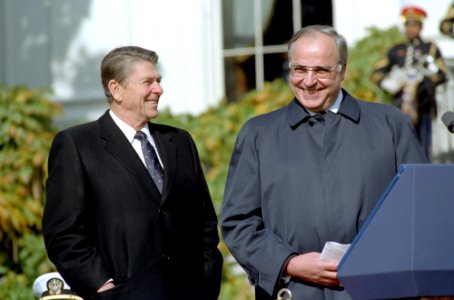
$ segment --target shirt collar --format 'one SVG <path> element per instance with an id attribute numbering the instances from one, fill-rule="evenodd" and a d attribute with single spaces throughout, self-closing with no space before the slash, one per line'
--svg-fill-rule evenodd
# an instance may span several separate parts
<path id="1" fill-rule="evenodd" d="M 334 113 L 338 113 L 340 107 L 343 99 L 343 93 L 341 89 L 340 91 L 335 102 L 334 102 L 328 110 Z"/>
<path id="2" fill-rule="evenodd" d="M 342 90 L 340 90 L 335 102 L 329 107 L 327 111 L 330 111 L 334 113 L 337 113 L 342 102 L 343 97 Z M 316 113 L 317 112 L 313 112 L 307 109 L 306 109 L 311 116 L 315 115 Z"/>
<path id="3" fill-rule="evenodd" d="M 134 139 L 136 133 L 136 130 L 132 127 L 123 121 L 117 116 L 115 114 L 112 110 L 109 110 L 109 113 L 115 123 L 125 135 L 129 142 L 131 143 L 135 140 Z M 148 124 L 147 124 L 140 130 L 146 134 L 148 139 L 150 140 L 151 136 L 148 126 Z"/>
<path id="4" fill-rule="evenodd" d="M 342 115 L 355 122 L 359 120 L 360 113 L 360 109 L 358 103 L 342 88 L 333 104 L 328 110 L 333 113 Z M 311 116 L 310 112 L 305 109 L 299 102 L 296 98 L 287 106 L 287 113 L 289 125 L 292 127 L 296 127 L 303 122 L 308 120 Z"/>
<path id="5" fill-rule="evenodd" d="M 410 42 L 409 40 L 408 44 L 414 46 L 418 46 L 422 44 L 422 39 L 419 37 L 416 38 L 412 41 Z"/>

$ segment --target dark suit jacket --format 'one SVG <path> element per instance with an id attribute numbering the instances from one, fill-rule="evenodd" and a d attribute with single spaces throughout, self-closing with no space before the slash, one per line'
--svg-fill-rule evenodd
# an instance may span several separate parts
<path id="1" fill-rule="evenodd" d="M 106 112 L 99 120 L 62 131 L 55 137 L 49 156 L 49 176 L 47 180 L 47 199 L 43 220 L 44 238 L 49 257 L 74 291 L 87 299 L 94 296 L 98 299 L 198 299 L 217 299 L 220 287 L 222 258 L 217 248 L 219 240 L 217 229 L 217 219 L 201 167 L 195 145 L 187 132 L 173 127 L 149 123 L 150 130 L 154 136 L 165 170 L 164 188 L 161 196 L 142 162 L 128 140 Z M 96 290 L 110 278 L 114 280 L 116 288 L 96 295 Z"/>
<path id="2" fill-rule="evenodd" d="M 274 300 L 281 285 L 281 273 L 284 263 L 290 255 L 321 251 L 326 241 L 333 241 L 350 244 L 402 163 L 422 163 L 426 161 L 410 121 L 394 106 L 359 101 L 344 91 L 344 99 L 337 113 L 327 112 L 324 119 L 312 118 L 295 98 L 288 106 L 272 112 L 249 120 L 240 131 L 232 154 L 221 215 L 221 225 L 224 241 L 234 256 L 247 272 L 251 283 L 256 287 L 256 299 Z M 292 278 L 288 285 L 294 299 L 331 300 L 350 299 L 347 293 L 340 288 L 331 288 L 317 285 Z"/>

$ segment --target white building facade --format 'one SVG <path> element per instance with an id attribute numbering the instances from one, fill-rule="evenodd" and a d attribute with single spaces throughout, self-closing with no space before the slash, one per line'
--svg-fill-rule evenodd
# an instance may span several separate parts
<path id="1" fill-rule="evenodd" d="M 454 40 L 442 36 L 438 30 L 439 22 L 447 12 L 451 0 L 425 1 L 389 0 L 375 1 L 353 0 L 312 1 L 296 0 L 84 0 L 0 0 L 0 82 L 10 85 L 22 84 L 33 87 L 52 87 L 53 99 L 64 104 L 66 119 L 72 122 L 97 118 L 107 107 L 99 79 L 99 65 L 103 56 L 114 47 L 125 45 L 136 45 L 155 50 L 160 57 L 160 66 L 163 77 L 164 94 L 161 99 L 160 108 L 168 108 L 175 113 L 200 113 L 210 106 L 215 105 L 232 91 L 228 78 L 233 73 L 227 60 L 232 59 L 238 61 L 246 57 L 254 57 L 251 63 L 252 77 L 252 83 L 245 84 L 245 88 L 261 88 L 269 76 L 276 76 L 276 71 L 267 75 L 267 58 L 278 55 L 286 55 L 286 41 L 310 16 L 328 16 L 335 28 L 346 37 L 350 45 L 365 35 L 365 28 L 372 26 L 384 29 L 399 24 L 399 12 L 403 6 L 411 4 L 419 5 L 429 13 L 423 33 L 424 37 L 436 41 L 447 59 L 454 59 Z M 276 43 L 266 41 L 262 34 L 270 24 L 267 19 L 282 12 L 275 12 L 276 3 L 285 4 L 291 13 L 288 31 L 282 30 L 284 37 Z M 231 84 L 237 86 L 241 81 L 239 76 L 232 79 Z M 228 33 L 233 41 L 230 46 L 227 37 Z M 318 10 L 316 15 L 312 14 L 311 10 Z M 225 14 L 228 8 L 230 15 Z"/>

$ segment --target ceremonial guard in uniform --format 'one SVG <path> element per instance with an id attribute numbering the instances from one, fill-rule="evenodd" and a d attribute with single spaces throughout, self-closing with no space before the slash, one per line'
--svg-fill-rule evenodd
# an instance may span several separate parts
<path id="1" fill-rule="evenodd" d="M 432 119 L 436 116 L 436 87 L 440 84 L 445 82 L 447 78 L 447 71 L 443 61 L 442 55 L 438 47 L 433 42 L 426 42 L 422 40 L 420 34 L 423 26 L 423 22 L 427 14 L 423 9 L 415 6 L 406 6 L 401 12 L 401 19 L 404 24 L 407 41 L 408 42 L 396 45 L 389 50 L 386 58 L 379 62 L 377 67 L 373 74 L 372 79 L 384 90 L 393 95 L 393 103 L 412 119 L 414 125 L 420 142 L 428 158 L 430 158 L 431 138 L 432 134 L 431 123 Z"/>

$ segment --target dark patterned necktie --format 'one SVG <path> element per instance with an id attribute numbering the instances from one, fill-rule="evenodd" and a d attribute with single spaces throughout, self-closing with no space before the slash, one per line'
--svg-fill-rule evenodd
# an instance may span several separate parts
<path id="1" fill-rule="evenodd" d="M 153 146 L 149 142 L 144 132 L 139 131 L 135 133 L 135 138 L 141 142 L 141 146 L 146 166 L 148 171 L 150 175 L 154 181 L 160 193 L 162 193 L 163 179 L 163 170 L 161 166 L 155 150 Z"/>
<path id="2" fill-rule="evenodd" d="M 326 112 L 325 111 L 321 111 L 323 112 L 316 113 L 309 117 L 309 125 L 312 126 L 316 123 L 322 122 L 324 121 Z"/>

